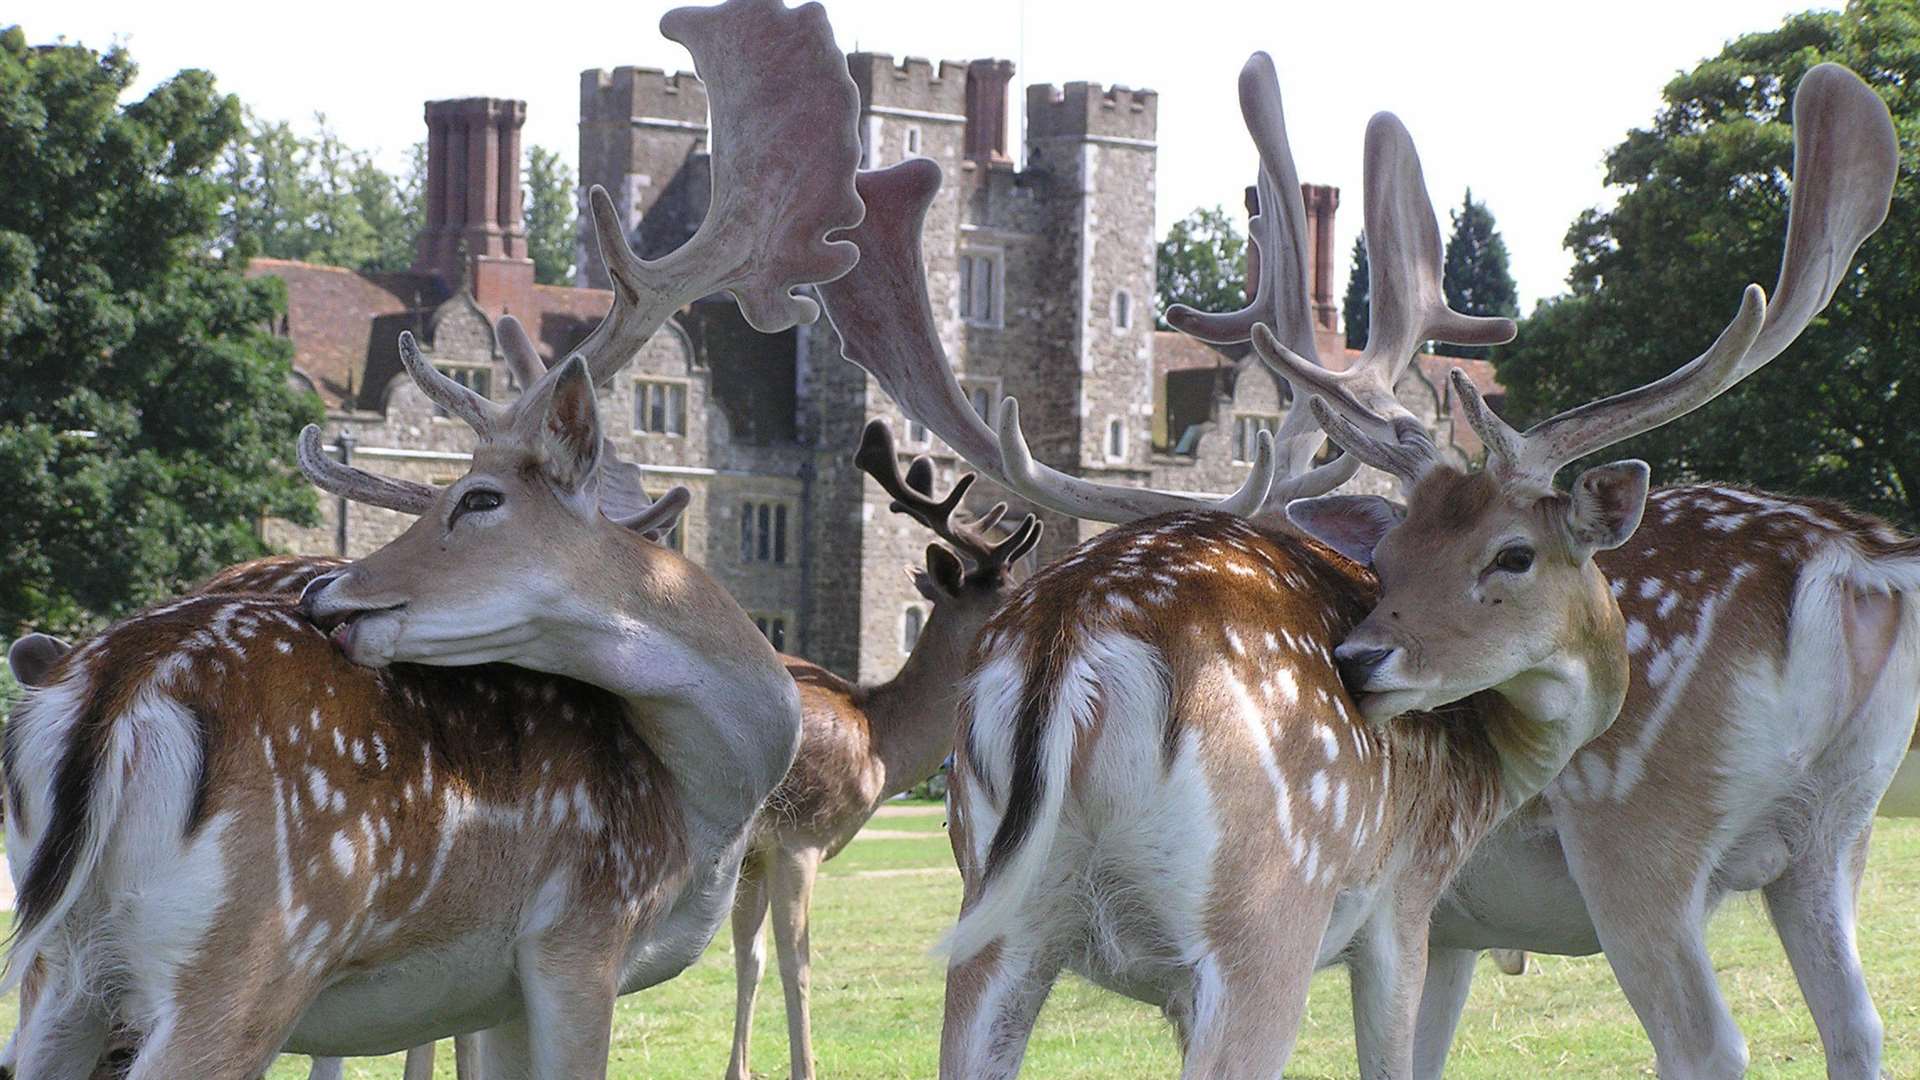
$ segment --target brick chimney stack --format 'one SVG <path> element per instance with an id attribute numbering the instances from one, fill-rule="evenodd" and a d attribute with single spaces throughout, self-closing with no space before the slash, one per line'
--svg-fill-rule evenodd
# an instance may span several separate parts
<path id="1" fill-rule="evenodd" d="M 1310 303 L 1316 328 L 1330 332 L 1338 330 L 1338 309 L 1333 300 L 1333 252 L 1334 218 L 1339 202 L 1339 188 L 1331 186 L 1302 183 L 1301 187 L 1306 214 Z M 1260 271 L 1260 254 L 1256 245 L 1248 243 L 1245 258 L 1245 289 L 1249 298 L 1256 294 Z M 1249 185 L 1244 190 L 1244 200 L 1249 219 L 1261 212 L 1257 186 Z"/>
<path id="2" fill-rule="evenodd" d="M 483 309 L 494 315 L 529 310 L 534 268 L 527 254 L 519 167 L 521 130 L 525 114 L 525 102 L 487 97 L 427 102 L 424 112 L 428 128 L 427 222 L 418 240 L 413 271 L 435 274 L 451 292 L 466 287 Z"/>
<path id="3" fill-rule="evenodd" d="M 1338 327 L 1338 310 L 1333 300 L 1334 217 L 1339 203 L 1339 188 L 1326 185 L 1302 184 L 1302 193 L 1307 213 L 1307 228 L 1310 263 L 1311 297 L 1315 323 L 1322 329 L 1332 331 Z"/>
<path id="4" fill-rule="evenodd" d="M 1014 70 L 1012 61 L 981 59 L 970 62 L 967 69 L 965 104 L 965 156 L 970 160 L 989 165 L 1011 165 L 1008 150 L 1008 89 Z"/>

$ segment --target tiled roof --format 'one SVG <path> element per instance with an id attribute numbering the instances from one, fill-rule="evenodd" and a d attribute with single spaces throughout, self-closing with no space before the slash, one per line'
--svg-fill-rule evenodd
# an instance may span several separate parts
<path id="1" fill-rule="evenodd" d="M 279 259 L 255 258 L 246 269 L 247 276 L 276 276 L 286 284 L 288 312 L 280 331 L 295 345 L 294 367 L 310 380 L 328 407 L 378 407 L 385 380 L 396 368 L 395 342 L 401 329 L 427 338 L 432 312 L 450 297 L 436 276 L 409 272 L 364 273 L 342 268 Z M 536 284 L 530 293 L 534 311 L 515 311 L 549 361 L 582 342 L 611 306 L 610 291 Z M 380 385 L 369 387 L 369 370 Z"/>

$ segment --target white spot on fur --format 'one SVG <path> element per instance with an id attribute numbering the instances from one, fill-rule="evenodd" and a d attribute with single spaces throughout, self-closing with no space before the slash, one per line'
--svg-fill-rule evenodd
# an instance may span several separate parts
<path id="1" fill-rule="evenodd" d="M 354 871 L 357 861 L 355 850 L 351 841 L 343 829 L 335 833 L 330 844 L 330 849 L 336 869 L 343 876 L 350 876 Z"/>

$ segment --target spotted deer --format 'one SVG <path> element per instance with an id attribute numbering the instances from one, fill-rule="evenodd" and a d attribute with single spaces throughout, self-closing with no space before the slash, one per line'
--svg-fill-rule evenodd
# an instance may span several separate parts
<path id="1" fill-rule="evenodd" d="M 668 979 L 697 957 L 729 907 L 753 816 L 790 764 L 801 730 L 798 692 L 778 656 L 732 599 L 696 565 L 634 534 L 653 507 L 615 521 L 602 510 L 603 441 L 594 393 L 679 305 L 726 288 L 758 329 L 789 328 L 818 310 L 791 290 L 844 273 L 857 253 L 827 235 L 857 223 L 855 91 L 818 5 L 788 10 L 776 0 L 732 0 L 715 8 L 670 11 L 662 32 L 687 45 L 708 88 L 715 136 L 713 211 L 686 246 L 651 264 L 633 257 L 606 192 L 591 193 L 592 214 L 614 285 L 613 311 L 575 353 L 504 408 L 441 376 L 404 340 L 401 360 L 433 401 L 480 432 L 470 472 L 445 490 L 373 476 L 324 457 L 316 428 L 302 434 L 302 466 L 327 490 L 422 516 L 393 544 L 311 584 L 298 605 L 273 597 L 193 596 L 125 620 L 66 655 L 14 715 L 4 737 L 9 861 L 22 888 L 4 986 L 40 963 L 47 975 L 17 1043 L 22 1076 L 87 1077 L 114 1027 L 137 1036 L 129 1077 L 254 1077 L 279 1050 L 325 1055 L 384 1053 L 480 1027 L 490 1076 L 604 1076 L 614 995 Z M 482 680 L 464 665 L 503 662 Z"/>
<path id="2" fill-rule="evenodd" d="M 1662 1076 L 1738 1076 L 1746 1070 L 1746 1045 L 1721 995 L 1704 944 L 1704 923 L 1729 892 L 1761 890 L 1820 1031 L 1832 1077 L 1878 1077 L 1882 1031 L 1853 944 L 1854 895 L 1874 808 L 1900 813 L 1920 678 L 1920 545 L 1877 520 L 1826 500 L 1778 495 L 1727 485 L 1695 484 L 1654 491 L 1631 543 L 1595 554 L 1625 618 L 1632 679 L 1618 722 L 1575 755 L 1562 775 L 1494 832 L 1460 874 L 1436 913 L 1419 1045 L 1419 1075 L 1438 1077 L 1480 948 L 1491 948 L 1510 974 L 1522 966 L 1515 949 L 1582 955 L 1604 949 L 1653 1043 Z M 1831 171 L 1797 170 L 1796 212 L 1781 282 L 1760 339 L 1734 374 L 1738 378 L 1780 352 L 1831 294 L 1853 249 L 1881 220 L 1896 161 L 1892 133 L 1875 94 L 1849 73 L 1831 65 L 1808 73 L 1793 102 L 1798 160 L 1830 159 Z M 1380 436 L 1413 419 L 1390 395 L 1398 369 L 1370 368 L 1330 375 L 1256 331 L 1254 347 L 1297 385 Z M 1488 446 L 1499 451 L 1517 439 L 1456 376 L 1453 387 Z M 1789 271 L 1811 275 L 1813 284 L 1788 282 Z"/>
<path id="3" fill-rule="evenodd" d="M 807 661 L 787 657 L 786 666 L 800 688 L 803 717 L 802 745 L 788 774 L 763 808 L 755 824 L 732 917 L 737 996 L 733 1051 L 726 1076 L 745 1080 L 755 993 L 766 964 L 761 932 L 770 907 L 786 1000 L 792 1076 L 797 1080 L 814 1076 L 809 1024 L 811 892 L 819 865 L 842 850 L 884 801 L 933 774 L 952 749 L 959 671 L 973 639 L 1014 582 L 1014 565 L 1037 545 L 1042 527 L 1032 514 L 997 542 L 990 533 L 1007 508 L 999 503 L 977 520 L 964 520 L 958 510 L 974 478 L 964 473 L 944 497 L 933 498 L 931 461 L 922 457 L 903 475 L 886 422 L 874 419 L 867 428 L 855 461 L 891 498 L 891 508 L 921 524 L 943 542 L 928 545 L 924 566 L 911 571 L 916 587 L 933 608 L 899 674 L 882 684 L 854 685 Z"/>
<path id="4" fill-rule="evenodd" d="M 1321 401 L 1313 415 L 1351 455 L 1406 478 L 1409 507 L 1341 496 L 1285 502 L 1258 516 L 1188 510 L 1121 525 L 1032 577 L 988 625 L 974 651 L 949 802 L 966 895 L 952 942 L 941 1066 L 945 1076 L 1011 1076 L 1041 1002 L 1063 966 L 1166 1010 L 1179 1034 L 1190 1076 L 1275 1076 L 1290 1053 L 1312 968 L 1339 960 L 1351 968 L 1362 1075 L 1409 1076 L 1430 917 L 1449 879 L 1493 827 L 1554 781 L 1578 748 L 1608 728 L 1628 692 L 1630 628 L 1594 555 L 1624 545 L 1643 516 L 1647 468 L 1629 461 L 1587 470 L 1567 493 L 1551 486 L 1559 466 L 1698 408 L 1783 349 L 1828 299 L 1856 248 L 1884 217 L 1892 182 L 1891 130 L 1883 106 L 1846 71 L 1826 68 L 1804 84 L 1789 241 L 1772 309 L 1753 287 L 1734 322 L 1704 355 L 1653 385 L 1572 411 L 1496 448 L 1489 469 L 1469 476 L 1443 464 L 1418 423 L 1365 432 Z M 1015 410 L 1006 408 L 997 438 L 949 403 L 958 396 L 929 326 L 902 283 L 915 281 L 917 219 L 936 174 L 917 161 L 861 178 L 868 209 L 857 270 L 820 291 L 848 349 L 919 419 L 982 470 L 1039 504 L 1117 519 L 1165 512 L 1165 500 L 1086 485 L 1060 482 L 1026 456 Z M 1371 337 L 1361 367 L 1387 367 L 1428 337 L 1495 343 L 1512 328 L 1447 312 L 1441 299 L 1438 234 L 1405 128 L 1383 114 L 1368 127 L 1366 213 L 1374 277 Z M 1277 193 L 1261 254 L 1289 294 L 1261 290 L 1243 324 L 1286 310 L 1303 284 L 1270 255 L 1302 217 L 1291 172 L 1270 62 L 1258 54 L 1242 73 L 1242 105 L 1263 155 L 1263 189 Z M 1267 349 L 1307 337 L 1300 323 L 1255 335 Z"/>
<path id="5" fill-rule="evenodd" d="M 312 581 L 345 568 L 351 560 L 338 556 L 283 555 L 259 558 L 223 569 L 191 591 L 197 595 L 267 595 L 298 599 Z M 634 522 L 640 535 L 657 540 L 672 529 L 687 504 L 687 490 L 676 487 L 648 505 L 637 467 L 618 459 L 609 443 L 603 450 L 600 503 L 604 514 Z M 28 688 L 44 687 L 56 662 L 73 648 L 68 642 L 48 634 L 30 633 L 16 640 L 8 651 L 8 663 L 17 683 Z M 509 314 L 497 323 L 497 346 L 519 386 L 533 386 L 546 374 L 547 366 L 521 324 Z M 97 1080 L 113 1080 L 122 1075 L 136 1047 L 124 1030 L 110 1040 L 104 1064 L 94 1073 Z M 435 1055 L 435 1045 L 428 1043 L 408 1049 L 403 1070 L 404 1080 L 431 1080 Z M 456 1036 L 456 1062 L 461 1078 L 465 1080 L 478 1061 L 474 1035 Z M 341 1080 L 345 1063 L 338 1057 L 314 1058 L 309 1080 Z M 22 1011 L 30 1013 L 43 973 L 31 969 L 21 980 Z M 15 1064 L 12 1040 L 0 1053 L 0 1076 L 9 1076 Z M 474 676 L 484 681 L 492 676 L 494 669 L 482 668 Z"/>

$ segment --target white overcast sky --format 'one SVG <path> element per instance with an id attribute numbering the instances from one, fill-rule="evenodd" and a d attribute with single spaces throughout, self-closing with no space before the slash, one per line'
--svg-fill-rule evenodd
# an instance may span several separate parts
<path id="1" fill-rule="evenodd" d="M 1342 188 L 1336 292 L 1345 284 L 1347 254 L 1360 227 L 1361 141 L 1366 119 L 1377 110 L 1397 111 L 1414 135 L 1442 222 L 1467 185 L 1492 208 L 1509 247 L 1524 309 L 1560 291 L 1569 262 L 1561 238 L 1579 210 L 1611 201 L 1603 185 L 1602 154 L 1654 115 L 1662 85 L 1741 34 L 1774 27 L 1789 12 L 1838 5 L 1810 0 L 1620 0 L 1600 5 L 1531 0 L 1492 3 L 1143 0 L 826 0 L 842 48 L 951 59 L 998 56 L 1016 61 L 1016 84 L 1085 80 L 1159 90 L 1158 230 L 1200 205 L 1238 206 L 1256 161 L 1236 110 L 1235 75 L 1250 49 L 1266 49 L 1277 61 L 1301 178 Z M 658 17 L 672 4 L 594 1 L 512 5 L 342 1 L 323 5 L 134 0 L 24 0 L 0 21 L 18 21 L 34 43 L 63 38 L 97 47 L 124 41 L 142 68 L 138 93 L 183 67 L 203 67 L 262 116 L 306 123 L 319 110 L 347 140 L 398 170 L 407 147 L 423 137 L 422 103 L 431 98 L 499 95 L 528 101 L 526 141 L 575 153 L 579 71 L 621 65 L 691 68 L 685 51 L 657 34 Z M 1754 267 L 1753 280 L 1771 280 L 1775 266 Z"/>

